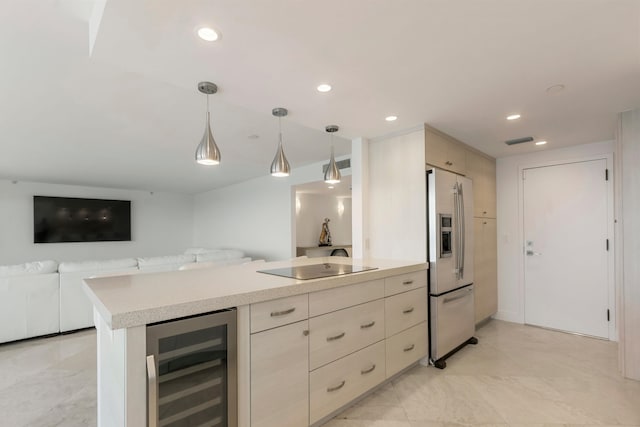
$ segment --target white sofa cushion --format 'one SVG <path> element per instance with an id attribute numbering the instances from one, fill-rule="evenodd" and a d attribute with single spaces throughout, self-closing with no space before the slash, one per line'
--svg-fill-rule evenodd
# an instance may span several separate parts
<path id="1" fill-rule="evenodd" d="M 44 261 L 36 261 L 13 265 L 0 266 L 0 277 L 11 277 L 29 275 L 56 273 L 58 270 L 58 262 L 53 260 L 46 260 Z"/>
<path id="2" fill-rule="evenodd" d="M 63 332 L 90 327 L 94 326 L 93 315 L 93 306 L 83 288 L 83 279 L 107 273 L 116 272 L 126 274 L 137 271 L 137 260 L 133 258 L 98 261 L 72 262 L 63 262 L 59 264 L 60 280 L 60 331 Z"/>
<path id="3" fill-rule="evenodd" d="M 140 270 L 144 270 L 146 272 L 156 272 L 173 271 L 178 270 L 181 266 L 186 264 L 195 263 L 196 259 L 196 255 L 190 254 L 183 254 L 185 255 L 163 256 L 138 258 L 138 266 Z"/>
<path id="4" fill-rule="evenodd" d="M 59 332 L 59 276 L 56 272 L 40 274 L 28 273 L 22 276 L 12 275 L 0 277 L 0 342 L 5 342 L 51 334 Z"/>
<path id="5" fill-rule="evenodd" d="M 134 258 L 126 258 L 122 259 L 117 259 L 98 261 L 67 262 L 61 262 L 58 267 L 58 271 L 61 273 L 77 272 L 92 271 L 90 272 L 108 271 L 126 269 L 137 268 L 139 262 Z"/>
<path id="6" fill-rule="evenodd" d="M 221 249 L 213 251 L 196 255 L 196 261 L 199 262 L 220 261 L 227 260 L 240 259 L 244 257 L 244 252 L 239 250 L 227 249 Z"/>

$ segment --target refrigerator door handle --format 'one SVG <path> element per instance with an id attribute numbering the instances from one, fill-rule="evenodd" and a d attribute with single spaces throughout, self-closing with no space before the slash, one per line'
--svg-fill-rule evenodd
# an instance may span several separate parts
<path id="1" fill-rule="evenodd" d="M 459 268 L 460 274 L 460 278 L 464 278 L 465 255 L 466 239 L 465 214 L 464 195 L 462 183 L 459 183 L 459 200 L 461 216 L 460 219 L 460 227 L 461 231 L 460 235 L 461 245 L 460 259 L 461 259 Z"/>
<path id="2" fill-rule="evenodd" d="M 455 271 L 456 279 L 459 280 L 460 278 L 460 253 L 459 248 L 460 244 L 459 235 L 459 202 L 458 185 L 456 181 L 453 188 L 454 198 L 454 221 L 455 251 Z"/>

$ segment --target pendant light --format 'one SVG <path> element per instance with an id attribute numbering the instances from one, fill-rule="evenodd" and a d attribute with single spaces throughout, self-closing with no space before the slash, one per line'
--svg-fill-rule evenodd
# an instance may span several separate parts
<path id="1" fill-rule="evenodd" d="M 204 134 L 201 141 L 196 150 L 195 155 L 196 162 L 203 165 L 216 165 L 220 163 L 221 157 L 219 149 L 212 135 L 210 124 L 209 99 L 209 95 L 217 93 L 217 85 L 207 81 L 198 83 L 198 90 L 202 93 L 206 94 L 207 102 L 206 125 Z"/>
<path id="2" fill-rule="evenodd" d="M 284 153 L 282 143 L 281 118 L 287 116 L 288 110 L 284 108 L 274 108 L 271 113 L 278 118 L 279 128 L 279 139 L 277 151 L 270 168 L 270 174 L 275 177 L 285 177 L 289 176 L 290 172 L 290 165 Z"/>
<path id="3" fill-rule="evenodd" d="M 336 125 L 330 125 L 325 128 L 326 132 L 330 133 L 331 137 L 331 154 L 330 161 L 326 170 L 324 174 L 324 181 L 329 184 L 334 184 L 339 183 L 341 179 L 341 175 L 339 170 L 336 164 L 334 154 L 333 137 L 333 133 L 337 132 L 340 128 Z"/>

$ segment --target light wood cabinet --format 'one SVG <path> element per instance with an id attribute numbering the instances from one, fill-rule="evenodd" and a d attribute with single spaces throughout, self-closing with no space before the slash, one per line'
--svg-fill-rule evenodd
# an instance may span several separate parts
<path id="1" fill-rule="evenodd" d="M 385 279 L 385 296 L 389 296 L 427 286 L 427 276 L 426 271 L 421 271 L 407 274 L 389 277 Z"/>
<path id="2" fill-rule="evenodd" d="M 474 217 L 496 218 L 496 165 L 495 160 L 470 150 L 466 150 L 467 162 L 467 177 L 471 178 L 473 182 L 474 204 Z"/>
<path id="3" fill-rule="evenodd" d="M 342 357 L 380 340 L 384 339 L 385 330 L 384 325 L 385 304 L 383 298 L 370 302 L 316 317 L 310 318 L 309 323 L 311 334 L 309 346 L 310 350 L 310 369 L 315 369 L 336 359 Z"/>
<path id="4" fill-rule="evenodd" d="M 427 341 L 425 338 L 428 334 L 427 322 L 423 322 L 391 337 L 386 340 L 386 374 L 387 378 L 391 377 L 413 363 L 425 356 L 427 352 Z"/>
<path id="5" fill-rule="evenodd" d="M 348 286 L 315 292 L 309 294 L 309 317 L 312 317 L 346 308 L 384 297 L 385 279 L 378 279 L 380 280 L 370 281 Z"/>
<path id="6" fill-rule="evenodd" d="M 462 143 L 438 130 L 425 125 L 425 163 L 439 168 L 462 174 L 466 174 L 466 149 Z"/>
<path id="7" fill-rule="evenodd" d="M 303 294 L 264 302 L 251 305 L 251 333 L 253 333 L 296 322 L 302 320 L 307 319 L 309 311 L 308 294 Z"/>
<path id="8" fill-rule="evenodd" d="M 474 218 L 474 269 L 475 305 L 475 319 L 477 323 L 493 315 L 497 312 L 497 234 L 496 219 L 492 218 Z"/>
<path id="9" fill-rule="evenodd" d="M 380 341 L 314 371 L 310 373 L 310 423 L 315 423 L 334 411 L 338 409 L 385 380 L 385 341 Z"/>
<path id="10" fill-rule="evenodd" d="M 309 423 L 309 365 L 308 320 L 253 334 L 251 338 L 251 427 L 280 427 L 284 425 L 292 427 L 307 427 Z"/>
<path id="11" fill-rule="evenodd" d="M 427 354 L 427 271 L 421 270 L 295 296 L 250 305 L 250 405 L 251 427 L 288 426 L 292 427 L 305 426 L 319 422 Z M 300 316 L 307 316 L 298 322 Z"/>
<path id="12" fill-rule="evenodd" d="M 385 313 L 386 319 L 385 323 L 386 331 L 385 335 L 387 338 L 419 323 L 427 320 L 427 303 L 428 297 L 425 286 L 414 290 L 392 296 L 385 299 Z"/>

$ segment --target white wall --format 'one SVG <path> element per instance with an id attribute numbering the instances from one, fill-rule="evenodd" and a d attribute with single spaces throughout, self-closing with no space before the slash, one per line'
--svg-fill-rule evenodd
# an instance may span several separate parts
<path id="1" fill-rule="evenodd" d="M 369 142 L 368 153 L 369 162 L 368 167 L 368 230 L 364 240 L 369 242 L 369 248 L 364 252 L 373 258 L 403 259 L 426 262 L 426 189 L 424 128 L 407 134 Z"/>
<path id="2" fill-rule="evenodd" d="M 323 178 L 322 165 L 328 163 L 325 161 L 294 169 L 288 178 L 276 178 L 268 175 L 226 187 L 195 195 L 195 220 L 194 245 L 243 249 L 249 257 L 256 259 L 264 259 L 269 261 L 287 259 L 295 256 L 296 237 L 294 232 L 295 220 L 295 191 L 292 186 L 304 183 L 319 181 Z M 342 175 L 349 175 L 352 171 L 343 168 Z"/>
<path id="3" fill-rule="evenodd" d="M 352 205 L 350 197 L 339 197 L 327 195 L 298 193 L 296 196 L 296 246 L 301 247 L 317 246 L 324 218 L 330 218 L 329 227 L 333 245 L 350 245 L 352 233 Z"/>
<path id="4" fill-rule="evenodd" d="M 152 194 L 143 191 L 25 182 L 20 181 L 16 183 L 6 180 L 0 180 L 0 264 L 13 264 L 28 261 L 50 259 L 61 261 L 89 260 L 158 255 L 181 253 L 192 244 L 193 218 L 193 196 L 156 192 Z M 34 195 L 132 200 L 132 242 L 102 242 L 33 244 L 33 199 Z"/>
<path id="5" fill-rule="evenodd" d="M 523 167 L 543 164 L 549 162 L 580 159 L 595 156 L 609 154 L 614 152 L 614 142 L 606 142 L 587 144 L 552 150 L 546 150 L 534 153 L 497 159 L 496 166 L 497 191 L 498 275 L 498 310 L 496 318 L 524 324 L 524 317 L 521 272 L 520 272 L 522 248 L 520 240 L 519 205 L 519 170 Z"/>
<path id="6" fill-rule="evenodd" d="M 352 175 L 352 257 L 360 259 L 367 257 L 368 245 L 368 240 L 369 200 L 369 142 L 363 138 L 355 138 L 352 142 L 352 155 L 351 159 Z"/>
<path id="7" fill-rule="evenodd" d="M 621 184 L 622 195 L 621 200 L 622 209 L 621 216 L 622 221 L 621 242 L 624 252 L 622 261 L 621 312 L 623 321 L 620 333 L 620 357 L 623 375 L 640 381 L 640 264 L 639 260 L 640 254 L 640 118 L 640 110 L 620 113 L 620 126 L 618 138 L 618 147 L 620 148 Z"/>

